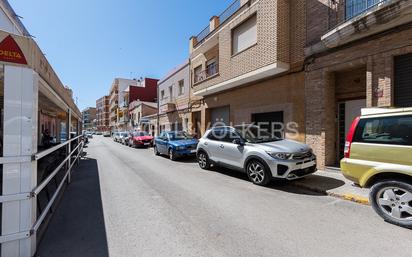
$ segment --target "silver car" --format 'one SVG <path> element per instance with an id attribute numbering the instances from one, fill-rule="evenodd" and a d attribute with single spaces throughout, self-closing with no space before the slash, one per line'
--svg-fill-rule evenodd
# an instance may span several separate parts
<path id="1" fill-rule="evenodd" d="M 129 140 L 129 136 L 130 136 L 128 132 L 121 132 L 119 133 L 118 142 L 125 145 L 126 145 L 127 141 Z"/>
<path id="2" fill-rule="evenodd" d="M 200 140 L 197 150 L 197 155 L 199 166 L 203 169 L 208 169 L 213 165 L 223 166 L 243 172 L 246 172 L 251 182 L 258 185 L 266 185 L 274 178 L 293 180 L 306 176 L 316 171 L 316 157 L 308 145 L 291 140 L 280 139 L 263 130 L 256 126 L 247 125 L 232 127 L 216 127 L 208 130 Z"/>

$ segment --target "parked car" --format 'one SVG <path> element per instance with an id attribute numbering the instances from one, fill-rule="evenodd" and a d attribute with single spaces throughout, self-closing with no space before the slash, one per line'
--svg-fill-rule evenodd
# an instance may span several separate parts
<path id="1" fill-rule="evenodd" d="M 170 159 L 174 161 L 183 156 L 196 156 L 196 151 L 198 140 L 194 138 L 187 133 L 182 131 L 172 131 L 170 132 L 162 132 L 159 136 L 155 138 L 154 145 L 154 153 L 157 155 L 168 155 Z"/>
<path id="2" fill-rule="evenodd" d="M 118 142 L 125 145 L 127 144 L 130 136 L 130 133 L 126 132 L 121 132 L 120 131 L 119 136 Z"/>
<path id="3" fill-rule="evenodd" d="M 401 226 L 412 228 L 412 108 L 402 109 L 375 109 L 362 109 L 362 115 L 354 120 L 348 133 L 345 145 L 344 158 L 341 162 L 341 169 L 344 176 L 362 187 L 371 188 L 369 196 L 372 207 L 383 219 L 390 223 Z"/>
<path id="4" fill-rule="evenodd" d="M 266 185 L 274 178 L 290 180 L 298 179 L 308 175 L 316 171 L 316 157 L 313 153 L 311 148 L 305 144 L 294 141 L 279 138 L 253 125 L 245 125 L 233 127 L 216 127 L 207 131 L 204 136 L 200 139 L 197 150 L 197 156 L 200 168 L 204 169 L 208 169 L 213 165 L 223 166 L 246 173 L 250 181 L 258 185 Z"/>
<path id="5" fill-rule="evenodd" d="M 113 137 L 113 141 L 116 142 L 120 142 L 120 132 L 114 132 L 112 136 Z"/>
<path id="6" fill-rule="evenodd" d="M 111 133 L 107 131 L 103 133 L 103 137 L 110 137 L 111 135 Z"/>
<path id="7" fill-rule="evenodd" d="M 82 137 L 85 144 L 88 144 L 89 142 L 89 136 L 88 138 L 87 133 L 83 133 Z"/>
<path id="8" fill-rule="evenodd" d="M 132 147 L 148 147 L 153 145 L 154 138 L 146 132 L 144 131 L 140 131 L 131 133 L 128 143 L 128 145 Z"/>
<path id="9" fill-rule="evenodd" d="M 99 131 L 94 134 L 96 135 L 102 135 L 103 133 Z"/>

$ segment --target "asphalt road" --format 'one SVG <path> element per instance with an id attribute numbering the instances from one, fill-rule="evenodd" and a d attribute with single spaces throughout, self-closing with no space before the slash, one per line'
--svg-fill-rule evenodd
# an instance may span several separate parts
<path id="1" fill-rule="evenodd" d="M 39 256 L 109 256 L 113 257 L 174 256 L 312 256 L 316 257 L 349 256 L 412 256 L 412 231 L 385 223 L 369 207 L 305 191 L 277 182 L 268 187 L 259 187 L 248 182 L 245 175 L 221 169 L 202 171 L 194 160 L 187 159 L 172 163 L 165 157 L 156 157 L 151 149 L 134 149 L 115 143 L 109 138 L 95 136 L 87 149 L 89 160 L 78 173 L 62 202 L 62 207 L 58 210 L 40 247 Z M 97 175 L 75 180 L 77 176 L 87 176 L 95 170 Z M 90 181 L 94 185 L 86 186 L 84 181 Z M 75 201 L 84 201 L 77 205 Z"/>

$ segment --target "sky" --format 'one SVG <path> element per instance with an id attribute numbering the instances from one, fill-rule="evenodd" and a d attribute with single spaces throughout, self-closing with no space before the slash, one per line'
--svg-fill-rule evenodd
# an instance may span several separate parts
<path id="1" fill-rule="evenodd" d="M 37 42 L 63 83 L 73 89 L 75 100 L 81 110 L 87 107 L 94 107 L 97 99 L 108 93 L 113 79 L 117 77 L 128 78 L 138 78 L 142 77 L 161 78 L 172 68 L 184 62 L 189 54 L 189 39 L 192 35 L 196 35 L 208 25 L 210 18 L 214 15 L 218 15 L 226 9 L 233 0 L 103 0 L 9 0 L 10 4 L 18 15 L 22 17 L 22 22 Z"/>

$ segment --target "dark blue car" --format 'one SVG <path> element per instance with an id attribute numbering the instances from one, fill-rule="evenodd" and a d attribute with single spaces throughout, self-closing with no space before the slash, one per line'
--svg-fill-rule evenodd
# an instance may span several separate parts
<path id="1" fill-rule="evenodd" d="M 185 132 L 181 131 L 173 131 L 169 132 L 162 132 L 159 136 L 155 138 L 154 145 L 154 153 L 157 155 L 168 155 L 171 160 L 175 160 L 180 157 L 185 156 L 189 156 L 196 155 L 197 143 L 198 145 L 198 140 L 192 137 Z"/>

